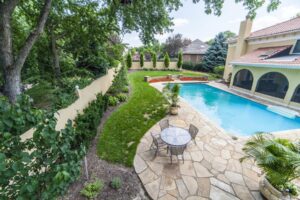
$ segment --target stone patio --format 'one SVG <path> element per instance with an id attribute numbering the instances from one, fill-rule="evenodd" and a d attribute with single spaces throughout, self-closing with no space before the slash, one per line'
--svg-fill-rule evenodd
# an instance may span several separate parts
<path id="1" fill-rule="evenodd" d="M 209 199 L 218 200 L 230 200 L 241 199 L 245 200 L 252 199 L 263 199 L 259 192 L 258 184 L 260 177 L 260 170 L 250 161 L 240 163 L 238 159 L 243 156 L 242 147 L 243 140 L 234 140 L 221 129 L 216 126 L 186 103 L 181 100 L 180 107 L 179 116 L 167 116 L 171 125 L 188 129 L 191 123 L 195 125 L 200 129 L 196 141 L 196 145 L 192 142 L 189 143 L 184 156 L 185 162 L 180 159 L 171 164 L 170 158 L 165 151 L 159 153 L 155 159 L 153 150 L 149 150 L 152 140 L 150 132 L 160 132 L 160 128 L 158 124 L 152 127 L 144 136 L 140 141 L 134 161 L 134 167 L 146 190 L 152 199 L 167 200 L 179 199 L 192 200 Z"/>

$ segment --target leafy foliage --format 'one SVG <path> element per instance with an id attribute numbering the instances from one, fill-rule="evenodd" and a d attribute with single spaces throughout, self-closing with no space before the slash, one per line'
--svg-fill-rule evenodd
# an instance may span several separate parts
<path id="1" fill-rule="evenodd" d="M 108 94 L 111 95 L 116 95 L 123 92 L 128 85 L 127 70 L 125 66 L 122 66 L 118 73 L 117 74 L 114 78 L 113 83 L 109 90 L 108 89 Z"/>
<path id="2" fill-rule="evenodd" d="M 184 69 L 195 71 L 208 71 L 203 67 L 202 63 L 196 64 L 195 64 L 191 62 L 183 62 L 182 67 Z"/>
<path id="3" fill-rule="evenodd" d="M 181 85 L 177 84 L 171 85 L 169 82 L 163 89 L 163 93 L 166 98 L 170 103 L 170 106 L 173 107 L 178 107 L 179 98 L 180 86 Z"/>
<path id="4" fill-rule="evenodd" d="M 97 197 L 97 196 L 101 191 L 104 186 L 104 184 L 101 180 L 97 180 L 94 182 L 86 184 L 82 190 L 80 192 L 81 194 L 89 199 L 92 199 Z"/>
<path id="5" fill-rule="evenodd" d="M 205 54 L 202 64 L 205 69 L 209 71 L 213 71 L 214 68 L 221 65 L 225 65 L 226 58 L 227 54 L 227 49 L 228 47 L 226 43 L 226 38 L 225 38 L 223 33 L 219 33 L 215 38 L 213 43 L 212 44 L 208 49 Z"/>
<path id="6" fill-rule="evenodd" d="M 164 58 L 164 64 L 165 68 L 169 68 L 170 62 L 170 58 L 167 52 L 166 51 Z"/>
<path id="7" fill-rule="evenodd" d="M 279 139 L 275 138 L 270 135 L 260 133 L 254 136 L 249 140 L 248 140 L 243 149 L 246 154 L 246 156 L 241 159 L 241 162 L 246 159 L 253 159 L 256 163 L 263 171 L 266 175 L 266 177 L 273 186 L 282 191 L 290 191 L 293 195 L 297 195 L 297 189 L 295 192 L 294 187 L 291 181 L 295 179 L 300 177 L 300 142 L 292 142 L 286 139 Z"/>
<path id="8" fill-rule="evenodd" d="M 213 71 L 214 73 L 221 77 L 223 75 L 225 68 L 224 66 L 218 66 L 214 68 Z"/>
<path id="9" fill-rule="evenodd" d="M 127 95 L 122 93 L 121 93 L 116 96 L 119 102 L 125 102 L 127 99 Z"/>
<path id="10" fill-rule="evenodd" d="M 176 34 L 176 35 L 168 37 L 165 42 L 163 50 L 168 53 L 171 58 L 173 58 L 177 57 L 180 50 L 181 49 L 189 45 L 193 41 L 189 40 L 191 39 L 183 38 L 182 34 Z"/>
<path id="11" fill-rule="evenodd" d="M 122 180 L 118 177 L 114 177 L 111 182 L 110 184 L 113 189 L 117 189 L 121 188 L 122 184 Z"/>
<path id="12" fill-rule="evenodd" d="M 108 105 L 111 106 L 115 106 L 119 103 L 119 99 L 117 97 L 113 96 L 109 96 L 108 101 Z"/>

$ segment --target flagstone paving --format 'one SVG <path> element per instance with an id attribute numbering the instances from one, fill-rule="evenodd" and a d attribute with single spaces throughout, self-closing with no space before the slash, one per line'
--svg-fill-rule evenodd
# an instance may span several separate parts
<path id="1" fill-rule="evenodd" d="M 151 132 L 160 132 L 160 128 L 158 124 L 152 127 L 144 136 L 141 140 L 138 146 L 134 162 L 134 167 L 146 190 L 150 197 L 155 200 L 200 200 L 204 199 L 223 200 L 233 200 L 237 199 L 250 200 L 254 200 L 263 199 L 259 192 L 259 188 L 260 170 L 250 161 L 240 163 L 239 159 L 244 155 L 242 151 L 243 144 L 243 140 L 235 140 L 221 129 L 220 129 L 186 103 L 181 100 L 179 114 L 176 116 L 167 116 L 172 126 L 182 127 L 187 129 L 191 123 L 200 128 L 195 143 L 190 141 L 184 154 L 185 160 L 184 164 L 181 159 L 177 160 L 171 165 L 170 158 L 166 151 L 159 152 L 158 156 L 154 158 L 154 150 L 149 150 L 152 142 Z"/>

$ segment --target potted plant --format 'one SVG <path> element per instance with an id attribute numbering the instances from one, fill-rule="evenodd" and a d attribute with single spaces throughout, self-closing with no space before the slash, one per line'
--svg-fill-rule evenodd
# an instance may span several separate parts
<path id="1" fill-rule="evenodd" d="M 246 159 L 254 159 L 255 162 L 265 175 L 260 182 L 260 190 L 263 195 L 268 199 L 290 199 L 298 195 L 299 190 L 296 185 L 293 184 L 292 181 L 300 177 L 300 142 L 292 142 L 286 139 L 275 138 L 271 134 L 267 134 L 259 133 L 247 141 L 243 149 L 246 154 L 240 161 L 242 162 Z"/>
<path id="2" fill-rule="evenodd" d="M 170 104 L 170 114 L 175 115 L 179 114 L 178 113 L 179 104 L 178 106 L 179 99 L 179 96 L 180 88 L 179 84 L 175 84 L 172 86 L 168 83 L 163 89 L 163 93 L 165 97 L 166 97 Z"/>

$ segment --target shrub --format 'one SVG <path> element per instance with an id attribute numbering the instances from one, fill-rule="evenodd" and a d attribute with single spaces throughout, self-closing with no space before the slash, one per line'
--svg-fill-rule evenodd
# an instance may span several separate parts
<path id="1" fill-rule="evenodd" d="M 154 51 L 152 54 L 152 58 L 153 68 L 156 68 L 157 64 L 157 55 Z"/>
<path id="2" fill-rule="evenodd" d="M 208 71 L 206 70 L 205 69 L 205 67 L 204 69 L 202 63 L 195 64 L 191 62 L 183 62 L 182 68 L 185 69 L 195 71 Z"/>
<path id="3" fill-rule="evenodd" d="M 143 68 L 144 66 L 144 54 L 142 51 L 140 54 L 140 67 Z"/>
<path id="4" fill-rule="evenodd" d="M 271 135 L 261 133 L 254 136 L 246 142 L 243 150 L 247 155 L 239 160 L 242 162 L 246 159 L 254 159 L 259 168 L 261 168 L 266 175 L 266 177 L 268 180 L 274 187 L 283 192 L 287 191 L 296 196 L 298 192 L 292 181 L 300 177 L 300 155 L 299 157 L 300 149 L 300 142 L 292 142 L 286 139 L 275 138 Z"/>
<path id="5" fill-rule="evenodd" d="M 119 102 L 125 102 L 127 99 L 127 95 L 122 93 L 121 93 L 116 96 Z"/>
<path id="6" fill-rule="evenodd" d="M 166 51 L 164 58 L 164 64 L 165 68 L 169 68 L 170 63 L 170 59 L 168 54 Z"/>
<path id="7" fill-rule="evenodd" d="M 128 53 L 126 57 L 126 65 L 129 70 L 132 66 L 132 57 L 131 53 Z"/>
<path id="8" fill-rule="evenodd" d="M 117 189 L 121 188 L 122 184 L 122 182 L 120 178 L 118 177 L 114 177 L 111 182 L 110 184 L 113 189 Z"/>
<path id="9" fill-rule="evenodd" d="M 218 76 L 222 76 L 224 72 L 225 67 L 223 66 L 218 66 L 213 69 L 214 73 L 218 75 Z"/>
<path id="10" fill-rule="evenodd" d="M 107 94 L 116 95 L 120 93 L 121 93 L 124 88 L 124 86 L 127 86 L 128 84 L 127 71 L 125 67 L 123 65 L 116 76 L 115 74 L 115 76 L 112 85 L 109 89 Z"/>
<path id="11" fill-rule="evenodd" d="M 116 106 L 119 102 L 118 98 L 113 96 L 109 96 L 108 101 L 108 105 L 111 106 Z"/>
<path id="12" fill-rule="evenodd" d="M 181 68 L 183 63 L 183 55 L 181 50 L 178 55 L 177 68 Z"/>
<path id="13" fill-rule="evenodd" d="M 89 199 L 91 199 L 96 198 L 98 194 L 99 194 L 104 186 L 103 182 L 100 180 L 95 180 L 97 181 L 88 184 L 84 186 L 84 187 L 80 192 L 82 195 Z"/>
<path id="14" fill-rule="evenodd" d="M 121 92 L 126 93 L 130 92 L 129 91 L 129 88 L 127 87 L 123 87 Z"/>

